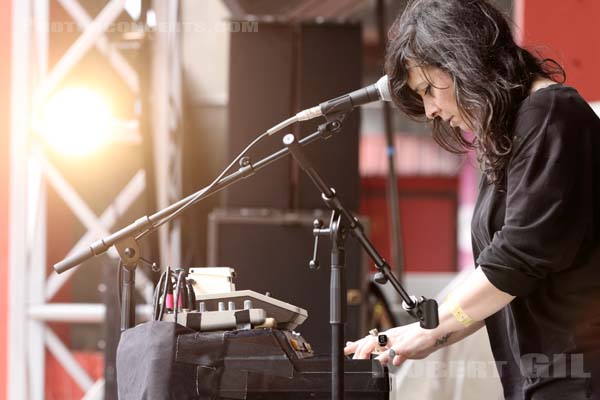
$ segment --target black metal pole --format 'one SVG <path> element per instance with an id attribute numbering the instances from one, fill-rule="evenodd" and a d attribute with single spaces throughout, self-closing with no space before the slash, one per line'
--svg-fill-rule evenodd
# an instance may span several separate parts
<path id="1" fill-rule="evenodd" d="M 135 326 L 135 299 L 134 295 L 135 285 L 135 273 L 136 265 L 121 265 L 118 267 L 123 269 L 122 282 L 121 315 L 121 331 L 125 331 L 125 330 Z"/>
<path id="2" fill-rule="evenodd" d="M 331 356 L 332 382 L 331 380 L 332 400 L 344 400 L 344 356 L 343 351 L 346 302 L 346 295 L 344 275 L 345 257 L 344 241 L 346 237 L 345 229 L 342 225 L 342 213 L 340 209 L 333 206 L 329 203 L 329 199 L 335 199 L 336 194 L 323 180 L 306 157 L 293 134 L 288 134 L 283 138 L 283 142 L 299 165 L 307 174 L 317 188 L 321 191 L 323 200 L 333 211 L 329 229 L 332 243 L 331 258 L 330 293 Z M 339 128 L 339 123 L 335 126 Z"/>
<path id="3" fill-rule="evenodd" d="M 401 221 L 399 203 L 399 198 L 397 176 L 395 166 L 395 157 L 396 153 L 391 118 L 391 107 L 389 102 L 382 102 L 384 126 L 384 130 L 386 141 L 386 155 L 388 163 L 387 186 L 387 196 L 388 210 L 391 222 L 390 227 L 390 246 L 392 250 L 392 259 L 396 275 L 401 282 L 403 280 L 404 266 L 404 256 L 401 229 Z M 384 0 L 377 0 L 376 7 L 377 27 L 379 43 L 379 49 L 383 60 L 385 53 L 385 7 Z"/>
<path id="4" fill-rule="evenodd" d="M 330 227 L 332 239 L 331 262 L 330 289 L 330 322 L 332 338 L 332 342 L 331 346 L 332 354 L 331 364 L 332 370 L 332 399 L 337 400 L 344 400 L 344 361 L 343 346 L 345 333 L 346 315 L 346 284 L 344 271 L 345 267 L 345 243 L 346 233 L 344 228 L 341 224 L 341 216 L 338 212 L 334 212 L 334 218 Z"/>

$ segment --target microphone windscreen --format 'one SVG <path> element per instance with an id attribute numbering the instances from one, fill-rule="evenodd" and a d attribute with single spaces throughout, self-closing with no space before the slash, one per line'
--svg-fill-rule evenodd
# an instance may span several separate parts
<path id="1" fill-rule="evenodd" d="M 377 88 L 379 92 L 381 100 L 390 102 L 392 101 L 391 92 L 389 84 L 389 80 L 387 75 L 385 75 L 379 79 L 376 83 Z"/>

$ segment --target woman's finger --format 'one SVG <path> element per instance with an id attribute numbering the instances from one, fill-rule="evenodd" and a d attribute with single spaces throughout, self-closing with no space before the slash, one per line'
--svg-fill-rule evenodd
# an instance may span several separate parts
<path id="1" fill-rule="evenodd" d="M 365 338 L 363 343 L 360 348 L 359 348 L 355 354 L 355 358 L 358 359 L 364 359 L 369 358 L 374 349 L 377 347 L 376 338 L 372 337 L 373 336 L 369 336 Z"/>
<path id="2" fill-rule="evenodd" d="M 392 361 L 392 364 L 397 367 L 401 365 L 407 358 L 404 355 L 396 353 L 395 356 Z"/>
<path id="3" fill-rule="evenodd" d="M 358 359 L 363 347 L 364 347 L 366 342 L 368 341 L 370 336 L 367 336 L 355 342 L 351 342 L 352 344 L 345 349 L 345 354 L 354 354 L 353 359 Z"/>
<path id="4" fill-rule="evenodd" d="M 349 341 L 348 341 L 344 349 L 344 354 L 346 355 L 353 354 L 358 345 L 358 341 L 353 342 Z"/>
<path id="5" fill-rule="evenodd" d="M 364 346 L 365 340 L 363 339 L 361 339 L 358 343 L 353 353 L 353 359 L 358 359 L 363 346 Z"/>
<path id="6" fill-rule="evenodd" d="M 382 365 L 386 365 L 390 363 L 395 366 L 400 366 L 407 358 L 406 356 L 397 352 L 394 348 L 391 348 L 386 351 L 376 358 Z"/>
<path id="7" fill-rule="evenodd" d="M 390 359 L 388 351 L 382 353 L 375 359 L 378 361 L 383 365 L 387 365 L 389 363 Z"/>

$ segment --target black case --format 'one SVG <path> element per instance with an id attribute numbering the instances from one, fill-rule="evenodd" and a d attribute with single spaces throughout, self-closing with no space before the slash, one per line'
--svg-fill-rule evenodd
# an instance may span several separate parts
<path id="1" fill-rule="evenodd" d="M 117 372 L 120 400 L 141 399 L 155 400 L 178 399 L 211 400 L 220 399 L 331 399 L 331 361 L 328 357 L 298 358 L 292 350 L 283 332 L 275 330 L 262 329 L 203 333 L 196 332 L 170 322 L 151 321 L 127 330 L 123 333 L 117 355 Z M 385 400 L 389 399 L 390 385 L 388 371 L 378 361 L 364 360 L 345 360 L 345 398 L 351 400 L 364 399 Z"/>

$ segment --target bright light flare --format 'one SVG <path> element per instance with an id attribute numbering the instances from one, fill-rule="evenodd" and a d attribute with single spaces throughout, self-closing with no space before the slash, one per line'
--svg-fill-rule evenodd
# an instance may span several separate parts
<path id="1" fill-rule="evenodd" d="M 83 156 L 101 148 L 108 143 L 111 136 L 111 130 L 112 116 L 108 105 L 104 98 L 94 91 L 84 88 L 66 88 L 49 99 L 42 109 L 35 127 L 48 144 L 58 152 L 68 156 Z"/>

